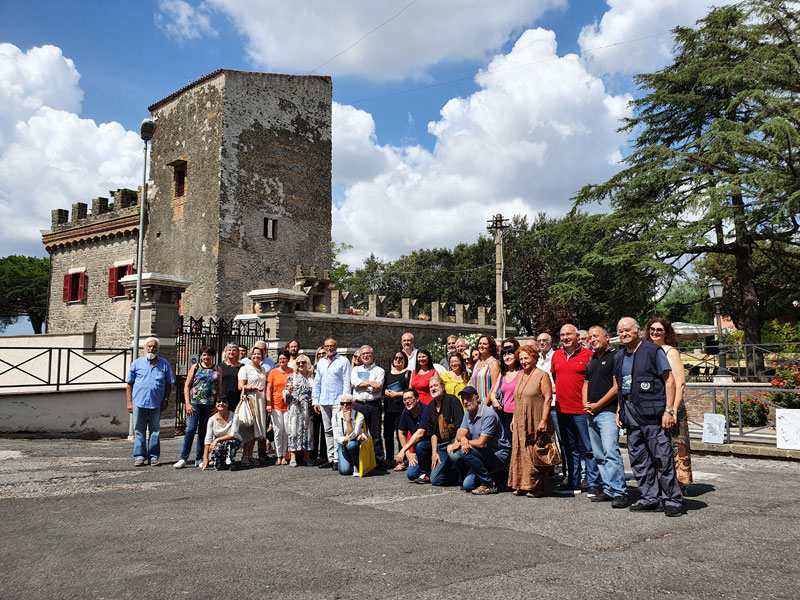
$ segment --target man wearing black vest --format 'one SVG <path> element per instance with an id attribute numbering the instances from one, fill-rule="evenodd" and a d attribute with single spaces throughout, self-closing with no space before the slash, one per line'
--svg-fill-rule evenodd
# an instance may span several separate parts
<path id="1" fill-rule="evenodd" d="M 618 387 L 619 406 L 617 412 L 617 426 L 626 429 L 629 459 L 641 494 L 641 501 L 630 507 L 630 511 L 655 511 L 659 509 L 659 487 L 666 516 L 675 517 L 682 515 L 683 499 L 677 480 L 669 432 L 676 422 L 674 407 L 675 383 L 668 360 L 661 347 L 639 338 L 640 328 L 635 319 L 625 317 L 619 321 L 617 330 L 621 342 L 625 345 L 625 350 L 615 354 L 615 377 Z"/>

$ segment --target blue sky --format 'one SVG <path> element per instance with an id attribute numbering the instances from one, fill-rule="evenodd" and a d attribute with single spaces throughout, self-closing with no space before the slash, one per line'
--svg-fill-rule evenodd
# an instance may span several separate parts
<path id="1" fill-rule="evenodd" d="M 354 266 L 371 253 L 389 259 L 419 247 L 448 246 L 477 237 L 491 214 L 565 213 L 573 193 L 587 183 L 603 181 L 616 171 L 627 141 L 615 131 L 633 93 L 632 74 L 658 69 L 669 63 L 672 26 L 691 24 L 706 13 L 704 0 L 506 0 L 500 4 L 475 0 L 343 0 L 334 3 L 327 0 L 140 0 L 68 1 L 4 0 L 0 5 L 0 256 L 17 253 L 45 256 L 38 230 L 48 228 L 50 211 L 98 196 L 118 187 L 137 187 L 141 178 L 141 143 L 136 132 L 148 106 L 197 78 L 220 68 L 307 74 L 370 32 L 364 39 L 317 71 L 333 77 L 333 238 L 355 246 L 344 258 Z M 368 214 L 377 227 L 365 232 L 362 215 Z"/>

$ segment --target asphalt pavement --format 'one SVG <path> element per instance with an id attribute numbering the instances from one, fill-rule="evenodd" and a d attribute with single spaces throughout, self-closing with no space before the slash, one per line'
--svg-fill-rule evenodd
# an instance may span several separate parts
<path id="1" fill-rule="evenodd" d="M 693 458 L 695 483 L 690 486 L 686 514 L 677 518 L 612 509 L 608 503 L 591 503 L 586 495 L 532 499 L 506 493 L 479 497 L 457 490 L 409 483 L 403 473 L 378 474 L 359 479 L 307 467 L 269 466 L 230 472 L 172 469 L 183 438 L 164 439 L 160 467 L 132 468 L 132 442 L 121 440 L 0 439 L 1 598 L 343 598 L 422 599 L 469 598 L 498 600 L 508 598 L 800 598 L 800 525 L 800 464 L 796 462 L 710 456 Z M 636 496 L 635 483 L 628 472 L 632 498 Z"/>

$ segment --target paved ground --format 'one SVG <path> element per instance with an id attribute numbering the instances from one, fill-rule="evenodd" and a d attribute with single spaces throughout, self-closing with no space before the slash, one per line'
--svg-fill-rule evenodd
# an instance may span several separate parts
<path id="1" fill-rule="evenodd" d="M 657 514 L 639 514 L 590 503 L 586 496 L 531 499 L 504 494 L 478 498 L 455 490 L 409 484 L 402 473 L 356 479 L 313 468 L 265 467 L 231 473 L 160 467 L 131 468 L 131 442 L 116 440 L 93 441 L 0 439 L 1 598 L 385 598 L 390 599 L 497 598 L 800 598 L 800 552 L 798 516 L 800 505 L 800 463 L 697 456 L 688 514 L 673 520 Z M 175 460 L 181 438 L 164 441 L 164 459 Z"/>

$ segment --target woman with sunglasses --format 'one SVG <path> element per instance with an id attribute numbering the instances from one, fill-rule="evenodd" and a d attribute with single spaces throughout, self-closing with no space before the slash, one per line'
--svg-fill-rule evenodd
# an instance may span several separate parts
<path id="1" fill-rule="evenodd" d="M 676 387 L 673 409 L 675 410 L 676 422 L 675 426 L 669 431 L 671 438 L 677 477 L 681 491 L 685 493 L 686 485 L 693 482 L 691 462 L 691 451 L 688 427 L 688 416 L 683 399 L 686 385 L 685 370 L 678 349 L 674 347 L 677 342 L 677 335 L 670 321 L 664 318 L 653 318 L 648 323 L 645 329 L 645 339 L 662 347 L 666 354 L 671 367 Z"/>
<path id="2" fill-rule="evenodd" d="M 494 337 L 487 335 L 482 335 L 478 341 L 478 359 L 474 367 L 471 379 L 471 384 L 478 392 L 481 404 L 492 405 L 499 414 L 503 409 L 496 397 L 501 381 L 501 369 L 497 354 L 497 347 Z"/>
<path id="3" fill-rule="evenodd" d="M 227 398 L 223 396 L 218 396 L 215 404 L 217 412 L 211 416 L 207 423 L 202 469 L 206 470 L 211 462 L 215 470 L 222 470 L 226 468 L 232 471 L 236 471 L 235 456 L 242 444 L 241 437 L 239 433 L 239 423 L 238 416 L 230 410 Z"/>
<path id="4" fill-rule="evenodd" d="M 177 469 L 183 468 L 189 458 L 195 434 L 197 441 L 195 467 L 201 467 L 203 463 L 203 442 L 206 436 L 206 427 L 214 407 L 214 399 L 222 393 L 220 370 L 214 363 L 216 351 L 210 346 L 205 346 L 200 349 L 200 361 L 193 365 L 186 379 L 184 390 L 187 424 L 182 447 L 180 460 L 172 465 Z"/>
<path id="5" fill-rule="evenodd" d="M 403 392 L 409 389 L 410 385 L 411 372 L 407 370 L 408 360 L 406 355 L 401 349 L 393 354 L 391 369 L 386 371 L 384 381 L 384 408 L 383 423 L 384 447 L 386 459 L 383 463 L 385 467 L 390 468 L 394 466 L 394 461 L 388 457 L 395 457 L 394 444 L 397 439 L 397 424 L 404 409 L 403 398 Z"/>
<path id="6" fill-rule="evenodd" d="M 313 445 L 311 422 L 311 396 L 314 378 L 310 361 L 305 355 L 299 355 L 295 362 L 295 371 L 288 379 L 286 385 L 286 400 L 289 407 L 287 420 L 288 436 L 288 442 L 290 457 L 289 467 L 297 467 L 297 454 L 300 453 L 302 462 L 307 466 L 313 465 L 309 459 L 309 452 Z"/>
<path id="7" fill-rule="evenodd" d="M 349 394 L 343 394 L 340 399 L 338 411 L 334 413 L 333 422 L 333 434 L 334 440 L 338 447 L 338 472 L 342 475 L 352 475 L 356 477 L 360 477 L 359 468 L 360 445 L 369 438 L 365 435 L 365 420 L 363 415 L 355 409 L 353 396 Z"/>

